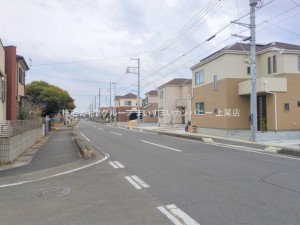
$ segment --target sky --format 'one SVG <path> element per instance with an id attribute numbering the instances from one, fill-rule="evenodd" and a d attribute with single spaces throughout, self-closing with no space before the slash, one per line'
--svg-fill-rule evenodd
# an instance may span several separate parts
<path id="1" fill-rule="evenodd" d="M 25 58 L 30 68 L 26 75 L 26 84 L 38 80 L 42 80 L 66 90 L 75 101 L 76 111 L 81 112 L 87 111 L 92 103 L 99 108 L 99 92 L 100 94 L 100 107 L 109 106 L 110 102 L 110 86 L 113 82 L 111 88 L 112 104 L 116 88 L 116 95 L 124 95 L 130 92 L 137 95 L 138 88 L 137 59 L 140 59 L 140 86 L 141 96 L 174 78 L 192 78 L 191 67 L 207 56 L 224 47 L 241 41 L 240 37 L 231 36 L 237 34 L 247 37 L 250 29 L 230 22 L 235 21 L 242 23 L 249 24 L 249 0 L 153 0 L 149 1 L 129 0 L 0 0 L 1 11 L 0 18 L 0 38 L 5 46 L 13 45 L 17 47 L 17 53 Z M 299 21 L 300 17 L 300 0 L 260 0 L 256 10 L 256 43 L 268 43 L 276 41 L 300 45 Z M 130 73 L 125 72 L 131 66 Z"/>

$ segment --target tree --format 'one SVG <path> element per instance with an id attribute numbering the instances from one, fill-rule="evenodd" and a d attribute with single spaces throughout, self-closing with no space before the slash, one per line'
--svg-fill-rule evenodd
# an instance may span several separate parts
<path id="1" fill-rule="evenodd" d="M 25 94 L 27 98 L 31 101 L 33 105 L 37 106 L 42 107 L 42 105 L 46 106 L 43 110 L 43 114 L 47 115 L 52 116 L 60 112 L 62 109 L 66 109 L 70 111 L 74 109 L 75 108 L 74 99 L 71 98 L 68 92 L 54 85 L 51 85 L 44 81 L 33 81 L 33 82 L 25 86 Z"/>

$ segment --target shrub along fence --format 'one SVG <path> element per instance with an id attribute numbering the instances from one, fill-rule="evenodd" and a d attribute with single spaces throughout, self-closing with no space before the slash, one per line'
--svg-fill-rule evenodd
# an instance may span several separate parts
<path id="1" fill-rule="evenodd" d="M 6 163 L 13 162 L 17 157 L 21 155 L 31 146 L 39 139 L 43 137 L 42 122 L 41 118 L 36 120 L 27 120 L 5 121 L 0 121 L 0 163 Z"/>

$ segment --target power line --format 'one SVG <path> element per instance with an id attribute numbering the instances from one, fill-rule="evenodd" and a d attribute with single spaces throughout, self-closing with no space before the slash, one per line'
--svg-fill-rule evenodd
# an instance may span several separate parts
<path id="1" fill-rule="evenodd" d="M 212 4 L 217 4 L 215 3 L 220 1 L 216 0 L 212 0 L 214 1 L 210 1 L 208 5 L 207 5 L 202 9 L 190 20 L 180 29 L 163 44 L 161 45 L 159 49 L 166 49 L 171 47 L 174 42 L 176 42 L 176 40 L 184 34 L 188 32 L 194 25 L 196 23 L 204 16 L 206 11 L 210 8 Z M 159 54 L 159 50 L 158 52 L 154 52 L 144 59 L 144 61 L 146 61 L 154 57 L 156 55 L 154 54 Z"/>
<path id="2" fill-rule="evenodd" d="M 35 65 L 33 63 L 32 67 L 45 66 L 60 65 L 71 64 L 88 63 L 86 62 L 100 61 L 111 60 L 115 59 L 126 58 L 138 55 L 139 54 L 145 54 L 153 52 L 158 50 L 160 49 L 156 49 L 154 50 L 142 52 L 139 52 L 126 55 L 118 56 L 113 57 L 101 58 L 86 60 L 71 61 L 67 62 L 47 63 L 43 64 L 39 64 Z"/>

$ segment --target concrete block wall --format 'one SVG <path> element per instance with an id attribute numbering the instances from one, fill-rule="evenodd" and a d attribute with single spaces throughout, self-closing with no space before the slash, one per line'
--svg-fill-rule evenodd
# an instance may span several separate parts
<path id="1" fill-rule="evenodd" d="M 43 137 L 43 132 L 42 128 L 38 128 L 21 134 L 16 136 L 10 137 L 0 138 L 0 162 L 2 163 L 6 163 L 13 162 L 17 157 L 21 155 L 31 146 L 39 139 Z"/>

